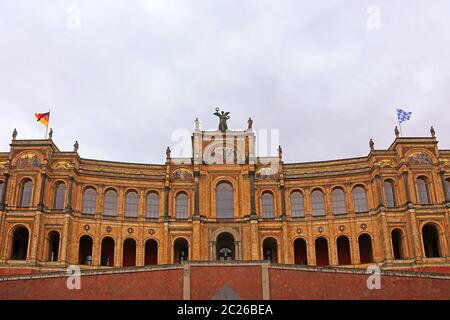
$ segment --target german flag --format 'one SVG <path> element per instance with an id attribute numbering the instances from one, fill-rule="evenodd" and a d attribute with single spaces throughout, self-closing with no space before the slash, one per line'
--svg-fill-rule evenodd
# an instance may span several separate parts
<path id="1" fill-rule="evenodd" d="M 50 113 L 51 112 L 46 112 L 48 113 L 35 113 L 35 115 L 37 119 L 37 121 L 43 123 L 47 128 L 48 126 L 49 119 Z"/>

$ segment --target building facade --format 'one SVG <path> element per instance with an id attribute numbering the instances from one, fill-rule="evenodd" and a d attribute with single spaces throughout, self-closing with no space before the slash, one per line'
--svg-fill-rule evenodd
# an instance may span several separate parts
<path id="1" fill-rule="evenodd" d="M 85 159 L 78 157 L 78 142 L 70 152 L 60 151 L 52 140 L 19 140 L 15 131 L 9 152 L 0 153 L 0 265 L 60 267 L 77 264 L 87 268 L 103 268 L 177 263 L 183 260 L 257 260 L 268 259 L 275 263 L 320 266 L 362 267 L 375 263 L 387 269 L 433 266 L 448 266 L 450 259 L 449 222 L 450 204 L 450 150 L 440 150 L 433 129 L 430 137 L 400 137 L 397 131 L 394 143 L 386 150 L 377 150 L 371 142 L 368 156 L 349 159 L 306 163 L 283 163 L 281 147 L 277 157 L 256 157 L 255 152 L 255 136 L 250 119 L 247 130 L 201 131 L 197 121 L 192 136 L 192 158 L 173 158 L 168 148 L 165 164 L 137 164 Z"/>

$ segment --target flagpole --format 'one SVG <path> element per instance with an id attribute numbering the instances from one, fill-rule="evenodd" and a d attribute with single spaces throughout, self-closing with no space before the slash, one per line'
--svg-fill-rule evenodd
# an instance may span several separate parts
<path id="1" fill-rule="evenodd" d="M 48 128 L 50 120 L 50 110 L 49 108 L 49 112 L 48 119 L 49 119 L 46 127 L 45 136 L 45 140 L 47 140 Z"/>
<path id="2" fill-rule="evenodd" d="M 403 136 L 402 131 L 401 124 L 398 113 L 399 111 L 398 107 L 396 110 L 396 116 L 399 127 L 400 133 L 401 138 Z"/>

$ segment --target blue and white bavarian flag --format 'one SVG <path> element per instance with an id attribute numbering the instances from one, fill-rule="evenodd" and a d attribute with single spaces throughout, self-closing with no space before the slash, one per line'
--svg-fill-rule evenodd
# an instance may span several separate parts
<path id="1" fill-rule="evenodd" d="M 397 108 L 397 117 L 400 124 L 405 121 L 410 119 L 412 112 L 405 111 L 401 109 Z"/>

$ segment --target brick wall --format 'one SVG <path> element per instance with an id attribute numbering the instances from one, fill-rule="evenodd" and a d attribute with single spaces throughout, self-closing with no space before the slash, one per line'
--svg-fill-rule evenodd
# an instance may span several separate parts
<path id="1" fill-rule="evenodd" d="M 6 275 L 5 268 L 0 269 L 4 273 L 0 277 L 0 299 L 181 299 L 185 298 L 196 299 L 237 299 L 262 299 L 266 297 L 273 299 L 446 299 L 450 299 L 450 275 L 440 274 L 409 272 L 381 272 L 381 290 L 368 290 L 366 285 L 368 276 L 363 270 L 330 268 L 326 269 L 277 265 L 270 265 L 265 262 L 234 262 L 220 265 L 216 262 L 190 262 L 182 266 L 178 265 L 151 267 L 139 267 L 127 269 L 93 270 L 84 272 L 81 278 L 81 290 L 68 290 L 66 285 L 67 275 L 46 273 L 25 275 Z"/>

